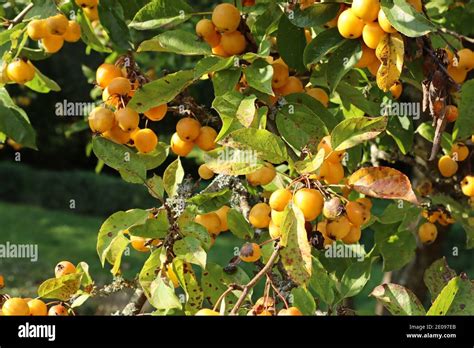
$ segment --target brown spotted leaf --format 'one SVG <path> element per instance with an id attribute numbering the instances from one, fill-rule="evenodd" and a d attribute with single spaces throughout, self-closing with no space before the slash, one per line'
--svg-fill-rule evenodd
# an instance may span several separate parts
<path id="1" fill-rule="evenodd" d="M 307 234 L 305 227 L 305 220 L 302 212 L 294 205 L 287 213 L 282 226 L 282 236 L 281 238 L 283 247 L 280 252 L 280 255 L 283 265 L 289 276 L 293 281 L 299 285 L 306 285 L 310 279 L 312 271 L 312 266 L 311 247 L 308 241 Z"/>
<path id="2" fill-rule="evenodd" d="M 378 70 L 376 79 L 378 87 L 382 90 L 387 92 L 399 79 L 403 68 L 404 50 L 404 42 L 402 36 L 398 33 L 391 34 L 385 34 L 376 49 L 376 56 L 382 62 Z"/>
<path id="3" fill-rule="evenodd" d="M 474 315 L 474 283 L 468 279 L 466 274 L 462 274 L 451 279 L 439 294 L 428 311 L 426 315 Z"/>
<path id="4" fill-rule="evenodd" d="M 353 173 L 349 178 L 348 184 L 356 191 L 375 198 L 392 199 L 401 199 L 415 204 L 419 204 L 413 190 L 410 181 L 406 175 L 393 168 L 380 166 L 381 167 L 368 167 L 362 168 Z"/>
<path id="5" fill-rule="evenodd" d="M 377 286 L 370 295 L 374 297 L 381 302 L 388 311 L 393 315 L 425 315 L 426 313 L 424 308 L 418 298 L 408 289 L 398 284 L 389 283 Z"/>
<path id="6" fill-rule="evenodd" d="M 185 292 L 186 296 L 185 310 L 186 314 L 191 315 L 195 314 L 202 306 L 202 303 L 204 299 L 204 295 L 202 290 L 198 282 L 194 271 L 191 264 L 180 259 L 176 258 L 173 261 L 173 268 L 176 275 L 179 281 L 180 285 Z"/>
<path id="7" fill-rule="evenodd" d="M 81 280 L 83 273 L 74 273 L 63 276 L 59 278 L 52 278 L 45 281 L 39 286 L 38 290 L 38 294 L 41 298 L 54 299 L 64 301 L 68 301 L 77 291 L 80 288 Z"/>
<path id="8" fill-rule="evenodd" d="M 430 265 L 426 270 L 424 274 L 424 282 L 429 290 L 431 295 L 432 300 L 436 299 L 436 298 L 441 291 L 447 284 L 452 278 L 456 277 L 456 272 L 448 266 L 447 262 L 445 257 L 437 260 Z"/>

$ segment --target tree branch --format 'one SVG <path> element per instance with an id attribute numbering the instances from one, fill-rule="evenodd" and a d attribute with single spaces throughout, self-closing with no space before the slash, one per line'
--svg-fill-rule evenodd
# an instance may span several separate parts
<path id="1" fill-rule="evenodd" d="M 9 24 L 8 29 L 10 29 L 14 27 L 14 26 L 22 21 L 27 14 L 34 6 L 34 4 L 32 3 L 30 3 L 12 20 L 8 22 Z"/>

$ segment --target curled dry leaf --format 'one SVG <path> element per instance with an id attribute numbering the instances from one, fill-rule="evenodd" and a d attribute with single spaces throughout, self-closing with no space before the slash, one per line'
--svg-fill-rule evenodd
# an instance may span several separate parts
<path id="1" fill-rule="evenodd" d="M 380 166 L 382 167 L 370 167 L 362 168 L 353 173 L 349 178 L 348 184 L 356 191 L 375 198 L 392 199 L 401 199 L 418 205 L 418 201 L 414 193 L 410 182 L 407 176 L 394 168 Z"/>
<path id="2" fill-rule="evenodd" d="M 402 37 L 398 32 L 393 34 L 386 34 L 376 48 L 376 56 L 381 62 L 380 68 L 378 70 L 376 79 L 378 87 L 385 92 L 389 90 L 399 79 L 402 71 L 404 58 L 404 42 Z"/>

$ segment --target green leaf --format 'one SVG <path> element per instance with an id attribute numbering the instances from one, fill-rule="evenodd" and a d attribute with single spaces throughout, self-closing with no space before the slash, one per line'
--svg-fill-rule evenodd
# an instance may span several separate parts
<path id="1" fill-rule="evenodd" d="M 474 315 L 474 298 L 472 295 L 474 292 L 474 284 L 469 280 L 465 274 L 463 276 L 459 276 L 452 279 L 447 284 L 442 290 L 428 311 L 426 315 Z"/>
<path id="2" fill-rule="evenodd" d="M 304 30 L 303 28 L 299 28 L 290 22 L 287 16 L 283 15 L 280 19 L 277 34 L 277 41 L 278 51 L 285 62 L 289 67 L 301 72 L 305 71 L 306 69 L 303 63 L 303 56 L 306 45 L 306 40 Z"/>
<path id="3" fill-rule="evenodd" d="M 187 200 L 187 202 L 196 206 L 196 211 L 201 214 L 204 213 L 212 212 L 219 209 L 224 205 L 228 203 L 232 195 L 232 191 L 228 189 L 224 189 L 224 190 L 213 192 L 200 193 Z"/>
<path id="4" fill-rule="evenodd" d="M 89 285 L 93 283 L 93 280 L 89 273 L 89 265 L 85 262 L 81 262 L 77 265 L 76 269 L 76 273 L 82 273 L 83 275 L 81 281 L 81 285 L 85 286 Z"/>
<path id="5" fill-rule="evenodd" d="M 266 94 L 273 95 L 272 83 L 273 71 L 272 66 L 262 59 L 258 59 L 244 69 L 245 78 L 249 86 L 261 92 Z"/>
<path id="6" fill-rule="evenodd" d="M 459 114 L 455 124 L 454 131 L 457 139 L 463 139 L 470 136 L 470 135 L 474 134 L 474 120 L 472 116 L 474 113 L 474 80 L 469 80 L 462 84 L 461 94 L 459 108 Z"/>
<path id="7" fill-rule="evenodd" d="M 187 315 L 194 315 L 198 310 L 202 308 L 202 304 L 204 299 L 204 295 L 203 291 L 198 282 L 194 271 L 191 264 L 184 262 L 176 257 L 173 261 L 173 269 L 179 281 L 179 283 L 186 294 L 185 311 Z"/>
<path id="8" fill-rule="evenodd" d="M 138 52 L 154 51 L 155 52 L 167 52 L 185 55 L 206 55 L 211 54 L 211 50 L 208 44 L 202 41 L 194 34 L 188 31 L 177 29 L 179 30 L 173 30 L 167 31 L 151 39 L 143 41 L 138 48 Z"/>
<path id="9" fill-rule="evenodd" d="M 334 281 L 330 276 L 328 272 L 325 268 L 321 263 L 318 258 L 312 256 L 312 273 L 309 284 L 310 288 L 316 293 L 318 297 L 328 305 L 332 305 L 335 299 L 334 289 L 336 285 Z"/>
<path id="10" fill-rule="evenodd" d="M 94 29 L 93 29 L 89 20 L 85 14 L 81 11 L 77 13 L 76 21 L 80 24 L 81 28 L 81 37 L 82 41 L 92 49 L 98 52 L 106 53 L 110 53 L 112 51 L 102 43 L 99 39 L 95 33 Z"/>
<path id="11" fill-rule="evenodd" d="M 305 227 L 305 220 L 302 212 L 295 206 L 291 207 L 285 217 L 281 229 L 282 234 L 280 243 L 283 247 L 280 252 L 281 261 L 290 278 L 298 285 L 305 285 L 309 282 L 312 272 L 312 266 L 311 247 L 308 241 L 307 234 Z"/>
<path id="12" fill-rule="evenodd" d="M 53 91 L 57 92 L 62 90 L 61 89 L 59 85 L 54 81 L 50 79 L 46 76 L 42 74 L 39 70 L 35 68 L 35 75 L 34 79 L 26 83 L 25 85 L 29 88 L 39 93 L 50 93 L 48 92 Z"/>
<path id="13" fill-rule="evenodd" d="M 237 237 L 241 239 L 245 239 L 249 240 L 254 237 L 254 231 L 252 227 L 251 227 L 249 223 L 240 212 L 235 209 L 230 209 L 227 214 L 228 224 L 229 230 Z"/>
<path id="14" fill-rule="evenodd" d="M 186 237 L 188 236 L 193 237 L 199 240 L 202 246 L 208 251 L 211 246 L 211 238 L 205 227 L 199 224 L 192 221 L 187 221 L 183 223 L 181 217 L 183 216 L 182 214 L 178 222 L 181 234 Z"/>
<path id="15" fill-rule="evenodd" d="M 42 298 L 49 299 L 56 299 L 62 301 L 66 301 L 70 300 L 71 296 L 75 294 L 78 290 L 80 288 L 82 273 L 73 273 L 57 278 L 48 279 L 41 284 L 38 289 L 38 296 Z"/>
<path id="16" fill-rule="evenodd" d="M 298 287 L 291 290 L 291 305 L 297 307 L 301 311 L 303 315 L 315 315 L 316 311 L 316 304 L 314 299 L 310 292 L 306 288 Z"/>
<path id="17" fill-rule="evenodd" d="M 177 257 L 185 261 L 199 266 L 204 269 L 206 267 L 207 255 L 206 251 L 202 248 L 200 240 L 193 237 L 189 236 L 174 242 L 173 250 Z"/>
<path id="18" fill-rule="evenodd" d="M 0 92 L 0 132 L 5 134 L 16 142 L 28 148 L 37 149 L 36 144 L 36 133 L 31 125 L 28 117 L 24 110 L 17 106 L 10 97 L 6 89 L 1 87 Z"/>
<path id="19" fill-rule="evenodd" d="M 128 26 L 137 30 L 147 30 L 163 28 L 163 29 L 171 27 L 186 21 L 191 17 L 193 10 L 184 0 L 154 0 L 138 11 L 133 20 Z"/>
<path id="20" fill-rule="evenodd" d="M 297 93 L 284 97 L 288 104 L 300 104 L 304 106 L 317 116 L 326 126 L 327 130 L 332 130 L 337 124 L 337 120 L 335 116 L 324 106 L 317 100 L 307 94 L 303 93 Z"/>
<path id="21" fill-rule="evenodd" d="M 307 107 L 300 104 L 288 104 L 279 110 L 276 117 L 276 124 L 279 132 L 286 141 L 296 149 L 300 150 L 307 145 L 313 145 L 315 148 L 317 145 L 324 136 L 328 134 L 328 131 L 324 123 L 320 120 L 318 116 Z"/>
<path id="22" fill-rule="evenodd" d="M 325 152 L 324 149 L 320 149 L 322 150 L 318 151 L 317 155 L 313 157 L 309 156 L 303 160 L 295 162 L 295 169 L 301 174 L 305 174 L 316 173 L 319 168 L 320 168 L 324 161 L 325 156 Z"/>
<path id="23" fill-rule="evenodd" d="M 388 117 L 384 116 L 374 118 L 364 117 L 358 117 L 346 119 L 337 125 L 333 130 L 331 134 L 331 142 L 334 150 L 339 151 L 347 149 L 374 138 L 386 129 Z"/>
<path id="24" fill-rule="evenodd" d="M 414 295 L 412 291 L 398 284 L 389 283 L 377 286 L 370 295 L 374 297 L 383 304 L 384 307 L 393 315 L 425 315 L 426 312 L 418 298 Z"/>
<path id="25" fill-rule="evenodd" d="M 146 153 L 137 153 L 138 157 L 144 162 L 147 170 L 155 169 L 163 163 L 166 159 L 169 153 L 169 147 L 167 144 L 160 142 L 152 152 Z"/>
<path id="26" fill-rule="evenodd" d="M 152 251 L 152 252 L 148 258 L 145 262 L 139 274 L 139 282 L 147 297 L 147 298 L 151 298 L 150 286 L 153 280 L 157 277 L 162 263 L 161 258 L 162 252 L 162 248 L 159 248 Z"/>
<path id="27" fill-rule="evenodd" d="M 244 97 L 242 94 L 234 90 L 221 95 L 217 95 L 212 104 L 212 108 L 218 112 L 223 124 L 222 128 L 217 137 L 216 140 L 217 141 L 221 139 L 233 131 L 242 127 L 241 123 L 237 119 L 235 116 L 240 105 Z"/>
<path id="28" fill-rule="evenodd" d="M 390 116 L 388 122 L 386 132 L 394 139 L 399 148 L 401 152 L 405 155 L 412 149 L 414 137 L 414 132 L 412 120 L 409 116 Z"/>
<path id="29" fill-rule="evenodd" d="M 362 56 L 362 52 L 361 43 L 357 40 L 353 40 L 347 39 L 338 47 L 337 47 L 329 58 L 326 72 L 327 78 L 331 91 L 334 91 L 343 77 L 350 69 L 354 67 Z"/>
<path id="30" fill-rule="evenodd" d="M 344 38 L 340 35 L 338 30 L 336 27 L 324 31 L 318 34 L 306 47 L 304 51 L 304 63 L 307 67 L 307 65 L 315 64 L 322 60 L 327 54 L 333 51 L 345 42 Z"/>
<path id="31" fill-rule="evenodd" d="M 170 74 L 146 84 L 136 91 L 128 106 L 138 112 L 144 112 L 152 108 L 169 102 L 175 98 L 181 91 L 190 85 L 194 80 L 194 70 L 184 70 Z"/>
<path id="32" fill-rule="evenodd" d="M 363 111 L 370 116 L 378 117 L 381 113 L 380 104 L 369 100 L 363 94 L 360 90 L 354 87 L 346 81 L 342 81 L 337 85 L 336 91 L 339 95 L 342 102 L 344 106 L 349 105 L 347 106 L 353 105 Z"/>
<path id="33" fill-rule="evenodd" d="M 261 159 L 276 164 L 281 163 L 287 160 L 287 150 L 283 141 L 278 137 L 269 131 L 262 129 L 248 128 L 244 128 L 232 132 L 225 138 L 221 142 L 223 146 L 231 147 L 236 149 L 254 151 L 256 156 Z"/>
<path id="34" fill-rule="evenodd" d="M 405 230 L 397 231 L 398 225 L 387 225 L 375 224 L 370 227 L 375 230 L 375 242 L 383 258 L 383 271 L 386 272 L 399 269 L 410 262 L 415 255 L 416 247 L 416 240 L 412 232 Z"/>
<path id="35" fill-rule="evenodd" d="M 255 95 L 251 95 L 244 98 L 241 102 L 238 108 L 236 113 L 236 117 L 243 126 L 247 128 L 251 126 L 254 122 L 257 111 L 255 104 L 257 98 Z"/>
<path id="36" fill-rule="evenodd" d="M 130 31 L 125 23 L 124 12 L 121 4 L 115 0 L 101 0 L 99 3 L 99 11 L 100 23 L 108 35 L 114 47 L 122 51 L 126 51 L 132 49 Z"/>
<path id="37" fill-rule="evenodd" d="M 164 239 L 168 233 L 169 225 L 165 211 L 163 211 L 158 216 L 158 218 L 151 218 L 147 219 L 145 223 L 141 225 L 136 225 L 130 228 L 129 231 L 130 235 L 135 236 L 146 238 L 159 239 Z"/>
<path id="38" fill-rule="evenodd" d="M 245 175 L 254 172 L 262 167 L 262 163 L 256 159 L 253 153 L 249 151 L 234 149 L 227 147 L 220 147 L 204 154 L 204 160 L 206 164 L 214 173 L 228 175 Z"/>
<path id="39" fill-rule="evenodd" d="M 103 267 L 107 256 L 107 252 L 110 245 L 114 239 L 120 233 L 130 228 L 135 225 L 142 225 L 149 217 L 149 212 L 145 210 L 135 209 L 125 211 L 120 211 L 115 213 L 105 220 L 99 230 L 97 244 L 97 251 Z"/>
<path id="40" fill-rule="evenodd" d="M 372 264 L 375 259 L 376 258 L 366 257 L 364 261 L 360 262 L 355 262 L 350 266 L 346 270 L 341 280 L 341 286 L 340 293 L 342 298 L 352 297 L 356 295 L 361 292 L 369 280 L 371 276 L 371 270 Z"/>
<path id="41" fill-rule="evenodd" d="M 135 152 L 123 145 L 117 144 L 102 137 L 98 136 L 93 138 L 92 142 L 94 154 L 106 164 L 110 167 L 121 172 L 121 174 L 126 175 L 127 181 L 135 183 L 144 183 L 146 179 L 146 168 L 145 164 Z"/>
<path id="42" fill-rule="evenodd" d="M 177 194 L 179 184 L 183 181 L 184 177 L 184 170 L 182 166 L 179 158 L 178 158 L 170 164 L 166 169 L 163 176 L 163 182 L 164 188 L 167 193 L 169 197 L 171 197 Z"/>
<path id="43" fill-rule="evenodd" d="M 177 309 L 181 309 L 182 305 L 179 298 L 175 293 L 174 287 L 170 281 L 166 280 L 161 277 L 157 277 L 150 285 L 150 291 L 151 295 L 149 299 L 150 304 L 154 307 L 158 309 L 164 310 Z"/>
<path id="44" fill-rule="evenodd" d="M 57 14 L 57 9 L 54 3 L 48 0 L 34 0 L 30 1 L 34 4 L 33 8 L 26 14 L 25 18 L 28 19 L 37 17 L 42 18 L 47 18 L 56 14 Z"/>
<path id="45" fill-rule="evenodd" d="M 106 259 L 112 266 L 111 273 L 114 275 L 118 274 L 120 270 L 121 260 L 123 254 L 127 248 L 130 242 L 128 238 L 124 236 L 123 232 L 119 232 L 110 242 L 110 243 L 104 251 L 102 255 L 104 255 Z"/>
<path id="46" fill-rule="evenodd" d="M 210 57 L 205 57 L 198 61 L 195 66 L 194 71 L 194 78 L 197 79 L 204 75 L 212 72 L 216 72 L 228 69 L 234 66 L 234 62 L 235 58 L 234 57 L 222 58 L 215 56 L 208 56 Z"/>
<path id="47" fill-rule="evenodd" d="M 429 290 L 432 300 L 435 300 L 442 290 L 448 283 L 452 279 L 456 276 L 456 272 L 448 266 L 445 256 L 433 262 L 425 271 L 423 279 L 425 284 Z"/>
<path id="48" fill-rule="evenodd" d="M 148 179 L 147 178 L 146 185 L 151 196 L 158 199 L 162 200 L 164 196 L 164 188 L 163 179 L 155 174 L 153 174 L 153 178 Z"/>
<path id="49" fill-rule="evenodd" d="M 314 4 L 303 10 L 301 10 L 298 5 L 289 16 L 290 21 L 296 26 L 302 28 L 321 26 L 325 24 L 329 21 L 336 17 L 339 10 L 340 6 L 338 2 L 323 2 Z"/>
<path id="50" fill-rule="evenodd" d="M 431 123 L 432 122 L 425 122 L 420 124 L 416 130 L 416 133 L 420 134 L 422 137 L 431 142 L 433 142 L 434 137 L 435 133 L 435 130 Z M 447 132 L 443 132 L 441 139 L 441 146 L 444 150 L 449 151 L 451 150 L 452 144 L 451 137 Z"/>
<path id="51" fill-rule="evenodd" d="M 235 87 L 240 80 L 241 76 L 241 68 L 229 68 L 231 69 L 221 70 L 214 73 L 212 80 L 213 85 L 214 89 L 214 93 L 216 96 L 220 96 L 235 90 Z"/>
<path id="52" fill-rule="evenodd" d="M 417 12 L 406 0 L 381 0 L 381 8 L 389 21 L 396 30 L 409 37 L 419 37 L 427 34 L 432 31 L 436 31 L 436 27 L 422 14 Z"/>

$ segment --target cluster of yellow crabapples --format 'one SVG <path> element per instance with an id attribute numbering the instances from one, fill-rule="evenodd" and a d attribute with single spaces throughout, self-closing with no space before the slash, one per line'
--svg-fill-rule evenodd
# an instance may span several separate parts
<path id="1" fill-rule="evenodd" d="M 15 297 L 11 298 L 8 298 L 3 304 L 0 309 L 0 315 L 9 316 L 68 316 L 70 311 L 62 304 L 56 304 L 57 302 L 48 305 L 45 302 L 38 298 L 33 299 L 31 298 L 22 298 Z M 60 278 L 69 274 L 72 274 L 76 272 L 76 268 L 70 261 L 62 261 L 55 266 L 55 277 Z M 0 289 L 4 288 L 4 278 L 0 274 Z"/>
<path id="2" fill-rule="evenodd" d="M 119 144 L 126 144 L 134 147 L 141 153 L 148 153 L 154 150 L 158 143 L 158 138 L 155 132 L 149 128 L 139 128 L 140 118 L 139 113 L 127 105 L 129 100 L 140 86 L 137 79 L 132 80 L 127 77 L 126 69 L 122 69 L 114 64 L 103 63 L 96 71 L 96 83 L 103 90 L 102 95 L 104 105 L 96 107 L 90 114 L 88 119 L 91 130 Z M 184 117 L 178 121 L 175 132 L 171 139 L 171 148 L 174 153 L 180 156 L 187 156 L 195 145 L 205 151 L 214 150 L 217 133 L 211 126 L 201 126 L 199 121 L 191 117 Z M 168 111 L 167 103 L 145 110 L 144 115 L 148 121 L 159 121 L 163 119 Z"/>
<path id="3" fill-rule="evenodd" d="M 29 22 L 26 29 L 29 39 L 36 41 L 40 41 L 41 45 L 46 53 L 52 54 L 58 52 L 63 46 L 65 42 L 77 42 L 81 37 L 81 29 L 79 25 L 76 21 L 70 20 L 60 13 L 45 19 L 35 19 Z M 10 82 L 20 84 L 24 84 L 34 79 L 35 75 L 35 69 L 31 61 L 19 57 L 2 67 L 2 80 L 5 84 Z"/>

